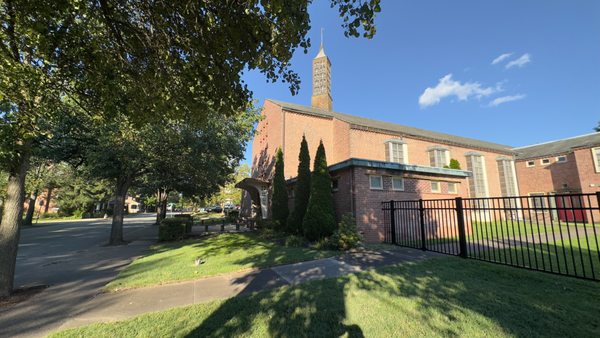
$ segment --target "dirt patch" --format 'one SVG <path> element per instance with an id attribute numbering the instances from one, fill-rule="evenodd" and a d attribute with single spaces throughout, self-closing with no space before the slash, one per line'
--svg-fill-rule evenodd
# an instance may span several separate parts
<path id="1" fill-rule="evenodd" d="M 49 287 L 47 285 L 35 285 L 37 286 L 25 287 L 14 290 L 12 295 L 7 298 L 0 298 L 0 308 L 4 308 L 9 307 L 26 300 Z"/>

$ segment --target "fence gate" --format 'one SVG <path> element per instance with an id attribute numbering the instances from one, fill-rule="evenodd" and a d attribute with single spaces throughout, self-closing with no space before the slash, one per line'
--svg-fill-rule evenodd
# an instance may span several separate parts
<path id="1" fill-rule="evenodd" d="M 479 198 L 466 198 L 400 201 L 389 201 L 381 203 L 384 214 L 385 241 L 392 244 L 524 268 L 594 280 L 600 280 L 600 192 L 593 194 L 580 194 Z"/>

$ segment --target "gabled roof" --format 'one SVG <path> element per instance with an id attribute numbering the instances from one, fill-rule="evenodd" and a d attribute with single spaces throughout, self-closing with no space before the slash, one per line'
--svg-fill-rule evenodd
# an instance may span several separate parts
<path id="1" fill-rule="evenodd" d="M 564 139 L 542 143 L 529 146 L 520 147 L 512 149 L 517 153 L 517 159 L 522 160 L 541 157 L 557 155 L 568 153 L 578 148 L 590 148 L 596 146 L 600 146 L 600 132 L 587 134 Z"/>
<path id="2" fill-rule="evenodd" d="M 432 131 L 381 121 L 330 111 L 313 107 L 284 102 L 271 99 L 267 100 L 279 106 L 286 110 L 309 115 L 327 118 L 334 118 L 349 123 L 353 128 L 377 131 L 381 131 L 404 136 L 418 138 L 440 143 L 480 149 L 509 154 L 513 154 L 512 147 L 504 145 L 463 137 Z"/>

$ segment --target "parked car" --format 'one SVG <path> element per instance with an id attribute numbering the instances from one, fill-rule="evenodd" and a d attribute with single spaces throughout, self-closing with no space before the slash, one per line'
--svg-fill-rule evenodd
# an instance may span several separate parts
<path id="1" fill-rule="evenodd" d="M 225 212 L 230 211 L 235 209 L 235 205 L 228 203 L 224 205 L 224 210 L 227 211 Z"/>
<path id="2" fill-rule="evenodd" d="M 219 213 L 223 212 L 223 208 L 221 206 L 217 205 L 214 205 L 209 207 L 208 206 L 207 211 L 210 212 Z"/>

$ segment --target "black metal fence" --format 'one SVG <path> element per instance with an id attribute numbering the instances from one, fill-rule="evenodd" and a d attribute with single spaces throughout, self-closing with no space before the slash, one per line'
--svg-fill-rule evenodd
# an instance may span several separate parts
<path id="1" fill-rule="evenodd" d="M 481 198 L 465 198 L 426 200 L 394 201 L 383 202 L 385 241 L 393 244 L 513 266 L 600 281 L 600 192 L 593 194 L 571 194 Z"/>

